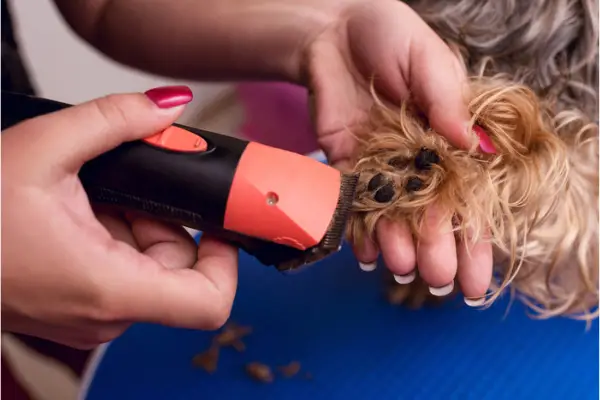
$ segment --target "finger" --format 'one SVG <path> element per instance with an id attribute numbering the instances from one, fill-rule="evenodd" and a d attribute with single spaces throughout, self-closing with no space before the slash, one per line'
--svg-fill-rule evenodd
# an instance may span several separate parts
<path id="1" fill-rule="evenodd" d="M 144 93 L 110 95 L 24 122 L 30 132 L 35 132 L 36 138 L 27 138 L 31 146 L 32 156 L 39 157 L 38 162 L 53 166 L 59 161 L 61 166 L 75 171 L 85 162 L 125 142 L 147 137 L 166 128 L 181 115 L 183 108 L 192 98 L 191 90 L 184 86 L 153 89 Z"/>
<path id="2" fill-rule="evenodd" d="M 127 218 L 131 225 L 131 229 L 133 236 L 138 244 L 140 250 L 168 269 L 176 269 L 191 268 L 197 260 L 197 247 L 195 241 L 183 227 L 169 224 L 146 218 L 128 214 Z"/>
<path id="3" fill-rule="evenodd" d="M 358 82 L 361 78 L 348 71 L 346 61 L 327 48 L 320 46 L 316 51 L 315 56 L 321 61 L 314 64 L 310 76 L 311 80 L 309 84 L 312 94 L 309 100 L 312 111 L 313 121 L 318 137 L 319 146 L 324 150 L 329 161 L 336 162 L 344 161 L 345 166 L 340 163 L 337 167 L 343 170 L 347 165 L 347 161 L 354 155 L 357 144 L 355 140 L 348 140 L 348 129 L 365 118 L 371 103 L 368 93 L 363 90 Z M 329 79 L 333 75 L 336 79 Z"/>
<path id="4" fill-rule="evenodd" d="M 415 267 L 416 263 L 416 258 L 415 247 L 411 233 L 406 222 L 398 222 L 394 223 L 387 219 L 383 219 L 377 222 L 377 240 L 387 268 L 393 273 L 397 282 L 401 284 L 407 284 L 413 281 L 416 275 Z"/>
<path id="5" fill-rule="evenodd" d="M 457 278 L 465 298 L 466 304 L 473 307 L 482 305 L 486 301 L 484 297 L 490 285 L 493 271 L 493 256 L 491 243 L 484 240 L 474 243 L 469 240 L 458 243 L 458 265 Z"/>
<path id="6" fill-rule="evenodd" d="M 412 46 L 410 88 L 420 107 L 428 117 L 429 125 L 438 133 L 445 137 L 454 145 L 463 148 L 470 148 L 477 138 L 468 129 L 470 117 L 467 107 L 467 94 L 466 76 L 458 60 L 443 41 L 432 31 L 428 29 L 427 35 L 428 39 L 423 41 L 425 46 Z"/>
<path id="7" fill-rule="evenodd" d="M 121 294 L 120 301 L 122 318 L 137 321 L 142 321 L 190 329 L 204 329 L 211 330 L 220 328 L 228 319 L 237 287 L 237 275 L 238 249 L 213 239 L 204 235 L 198 249 L 198 260 L 193 269 L 166 270 L 147 257 L 138 268 L 132 287 L 127 293 Z"/>
<path id="8" fill-rule="evenodd" d="M 376 244 L 370 239 L 365 237 L 361 243 L 355 244 L 353 246 L 353 250 L 358 260 L 360 269 L 366 272 L 369 272 L 375 270 L 377 265 L 377 259 L 379 254 L 379 250 Z"/>
<path id="9" fill-rule="evenodd" d="M 129 224 L 120 213 L 110 210 L 106 210 L 97 206 L 94 211 L 97 219 L 106 229 L 110 234 L 113 239 L 129 244 L 133 248 L 138 249 L 138 245 L 133 235 Z"/>
<path id="10" fill-rule="evenodd" d="M 405 100 L 408 94 L 412 95 L 421 109 L 428 117 L 430 126 L 456 146 L 467 148 L 472 145 L 473 137 L 467 128 L 470 117 L 467 107 L 466 76 L 464 68 L 450 49 L 410 6 L 400 2 L 394 5 L 398 14 L 405 15 L 405 24 L 400 31 L 397 27 L 397 21 L 379 27 L 379 31 L 386 30 L 386 34 L 370 37 L 371 30 L 354 29 L 355 35 L 350 38 L 354 46 L 368 48 L 372 56 L 360 61 L 366 64 L 368 70 L 377 71 L 379 80 L 378 88 L 397 103 Z M 391 53 L 390 48 L 399 50 Z"/>
<path id="11" fill-rule="evenodd" d="M 332 165 L 333 167 L 342 172 L 347 172 L 352 170 L 352 164 L 348 158 L 344 159 L 339 160 L 333 164 Z"/>
<path id="12" fill-rule="evenodd" d="M 432 294 L 438 296 L 444 296 L 452 292 L 454 285 L 453 281 L 457 270 L 457 257 L 455 237 L 452 228 L 451 218 L 437 206 L 432 206 L 426 212 L 423 224 L 421 230 L 421 237 L 417 245 L 417 263 L 420 276 L 428 283 Z"/>
<path id="13" fill-rule="evenodd" d="M 467 131 L 467 123 L 471 120 L 467 107 L 466 76 L 464 68 L 450 49 L 410 6 L 400 1 L 390 5 L 390 15 L 404 15 L 403 29 L 398 29 L 397 21 L 392 18 L 387 18 L 388 22 L 379 26 L 377 30 L 363 29 L 359 26 L 352 26 L 353 22 L 349 22 L 349 40 L 353 47 L 368 52 L 369 56 L 361 60 L 367 71 L 375 71 L 377 75 L 376 83 L 379 90 L 396 103 L 406 100 L 407 95 L 412 95 L 421 109 L 428 117 L 430 126 L 456 146 L 468 148 L 472 145 L 473 135 Z M 361 21 L 372 13 L 376 13 L 375 9 L 365 7 Z M 373 15 L 373 18 L 386 21 L 385 16 Z M 355 24 L 364 25 L 363 21 Z"/>

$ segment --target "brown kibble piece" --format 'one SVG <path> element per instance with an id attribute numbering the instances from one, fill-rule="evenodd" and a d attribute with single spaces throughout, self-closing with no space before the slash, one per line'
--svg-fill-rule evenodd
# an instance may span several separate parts
<path id="1" fill-rule="evenodd" d="M 239 351 L 243 351 L 244 348 L 245 350 L 245 346 L 240 339 L 248 335 L 252 332 L 252 328 L 238 325 L 232 322 L 227 324 L 224 328 L 222 332 L 215 336 L 213 342 L 222 347 L 231 346 L 235 348 Z M 239 349 L 243 348 L 242 350 Z"/>
<path id="2" fill-rule="evenodd" d="M 253 362 L 246 365 L 246 371 L 250 377 L 260 382 L 265 383 L 273 383 L 274 377 L 272 371 L 270 367 L 264 364 L 256 362 Z"/>
<path id="3" fill-rule="evenodd" d="M 237 333 L 233 331 L 229 330 L 224 330 L 224 331 L 216 335 L 213 340 L 215 344 L 219 345 L 220 346 L 226 346 L 230 345 L 236 340 L 238 340 Z"/>
<path id="4" fill-rule="evenodd" d="M 313 379 L 313 375 L 310 372 L 306 372 L 304 376 L 306 378 L 304 379 L 311 380 Z"/>
<path id="5" fill-rule="evenodd" d="M 208 350 L 202 353 L 196 355 L 192 360 L 192 364 L 197 367 L 204 369 L 207 373 L 211 374 L 215 372 L 217 368 L 219 356 L 219 346 L 212 345 Z"/>
<path id="6" fill-rule="evenodd" d="M 408 297 L 410 292 L 402 287 L 395 286 L 393 287 L 387 287 L 386 294 L 387 300 L 390 304 L 395 305 L 399 305 L 403 303 Z"/>
<path id="7" fill-rule="evenodd" d="M 298 374 L 301 368 L 301 367 L 300 363 L 296 361 L 292 361 L 287 365 L 279 367 L 279 370 L 285 378 L 290 378 Z"/>
<path id="8" fill-rule="evenodd" d="M 240 340 L 239 340 L 232 342 L 231 345 L 235 350 L 239 352 L 243 352 L 246 350 L 246 346 L 245 343 Z"/>

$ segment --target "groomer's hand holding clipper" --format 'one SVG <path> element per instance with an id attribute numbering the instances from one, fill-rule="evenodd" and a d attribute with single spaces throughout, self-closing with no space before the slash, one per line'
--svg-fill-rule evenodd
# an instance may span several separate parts
<path id="1" fill-rule="evenodd" d="M 147 137 L 168 127 L 179 117 L 192 95 L 187 87 L 156 88 L 144 94 L 113 95 L 26 121 L 4 131 L 2 135 L 2 170 L 6 172 L 2 178 L 2 321 L 4 330 L 30 334 L 80 348 L 89 348 L 117 337 L 134 321 L 146 321 L 187 328 L 212 329 L 220 327 L 229 316 L 237 284 L 237 249 L 204 235 L 199 248 L 184 228 L 125 213 L 92 209 L 78 175 L 84 163 L 124 143 Z"/>

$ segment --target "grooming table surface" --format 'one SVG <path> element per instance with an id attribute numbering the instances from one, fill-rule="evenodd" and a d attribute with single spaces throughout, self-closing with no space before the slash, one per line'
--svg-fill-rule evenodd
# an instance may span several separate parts
<path id="1" fill-rule="evenodd" d="M 366 273 L 359 270 L 347 246 L 339 253 L 293 276 L 283 276 L 273 269 L 263 267 L 245 254 L 241 255 L 239 289 L 232 315 L 232 321 L 253 327 L 254 332 L 244 340 L 248 348 L 243 354 L 229 348 L 222 351 L 218 369 L 213 376 L 191 366 L 191 358 L 206 349 L 214 334 L 148 325 L 136 325 L 109 346 L 97 369 L 88 391 L 88 399 L 262 399 L 408 399 L 574 399 L 598 399 L 598 323 L 586 332 L 584 323 L 563 319 L 531 320 L 520 303 L 514 301 L 507 314 L 508 298 L 485 311 L 470 309 L 457 300 L 438 308 L 413 311 L 389 305 L 382 296 L 381 271 Z M 258 361 L 274 366 L 286 364 L 296 359 L 313 376 L 312 380 L 305 380 L 302 374 L 290 379 L 278 379 L 271 385 L 260 384 L 249 379 L 244 370 L 245 362 Z"/>

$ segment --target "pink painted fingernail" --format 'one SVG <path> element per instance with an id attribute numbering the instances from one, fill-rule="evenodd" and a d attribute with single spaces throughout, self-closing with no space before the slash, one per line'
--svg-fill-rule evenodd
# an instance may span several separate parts
<path id="1" fill-rule="evenodd" d="M 487 133 L 480 126 L 474 125 L 473 130 L 479 139 L 479 147 L 482 152 L 489 154 L 496 154 L 496 149 L 493 143 Z"/>
<path id="2" fill-rule="evenodd" d="M 190 102 L 193 98 L 193 94 L 189 87 L 185 86 L 167 86 L 151 89 L 145 92 L 146 96 L 160 108 L 163 109 L 171 108 L 184 105 Z"/>

